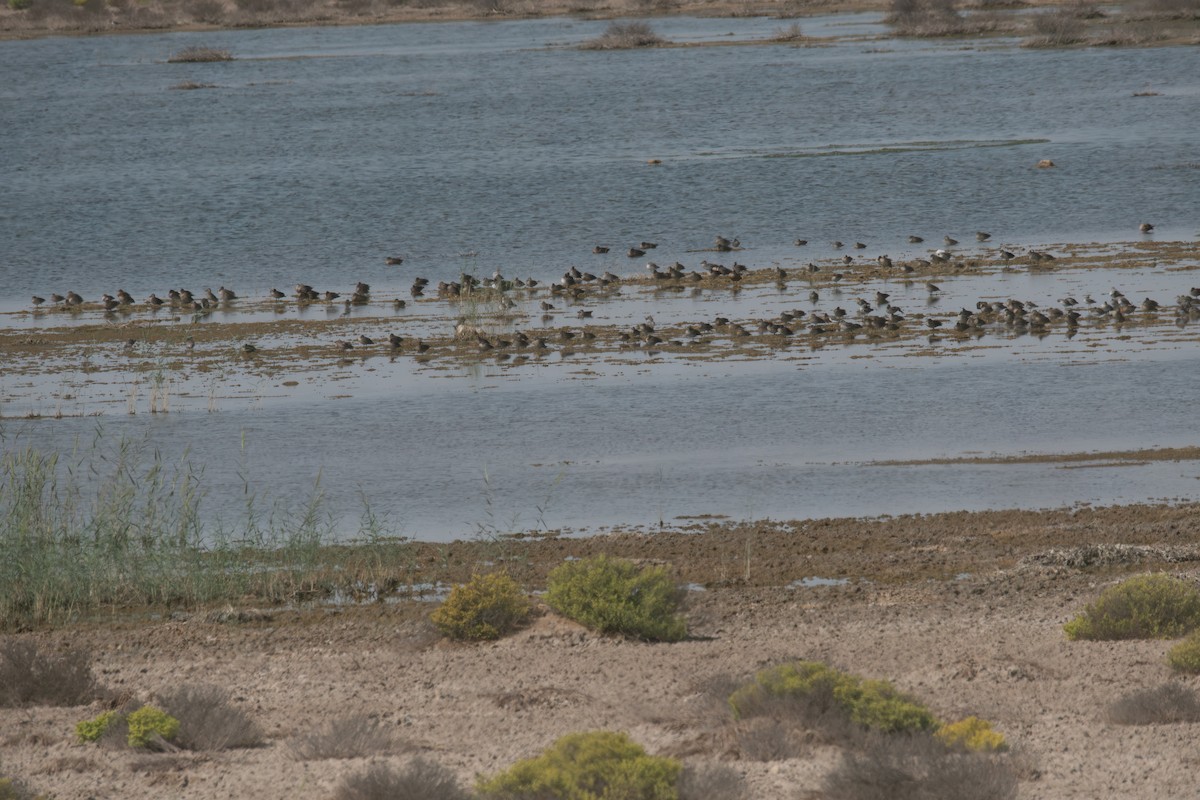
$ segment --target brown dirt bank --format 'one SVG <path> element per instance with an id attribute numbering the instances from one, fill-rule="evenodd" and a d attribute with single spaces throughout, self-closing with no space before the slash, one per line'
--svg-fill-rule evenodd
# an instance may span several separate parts
<path id="1" fill-rule="evenodd" d="M 200 608 L 168 617 L 124 610 L 65 629 L 19 635 L 52 649 L 88 647 L 102 680 L 116 692 L 144 700 L 179 685 L 214 682 L 233 689 L 236 704 L 262 724 L 267 744 L 254 750 L 148 755 L 75 744 L 73 724 L 100 711 L 94 708 L 0 710 L 3 770 L 58 798 L 330 798 L 341 777 L 364 769 L 367 758 L 301 762 L 290 757 L 289 741 L 334 716 L 370 712 L 406 746 L 454 770 L 464 783 L 538 752 L 564 732 L 600 728 L 625 730 L 653 752 L 680 754 L 690 764 L 724 763 L 745 778 L 752 798 L 814 798 L 822 777 L 837 761 L 837 749 L 811 741 L 796 758 L 752 761 L 727 737 L 728 723 L 711 687 L 787 658 L 817 658 L 870 677 L 889 678 L 949 719 L 973 713 L 993 721 L 1014 746 L 1022 798 L 1195 797 L 1197 724 L 1115 727 L 1102 716 L 1108 703 L 1134 689 L 1156 685 L 1170 677 L 1162 658 L 1170 642 L 1066 642 L 1060 626 L 1108 581 L 1130 571 L 1166 569 L 1195 579 L 1200 572 L 1194 561 L 1171 562 L 1196 551 L 1200 505 L 944 514 L 865 520 L 696 524 L 685 530 L 624 532 L 587 539 L 536 539 L 412 546 L 434 580 L 459 580 L 482 562 L 503 558 L 529 588 L 542 586 L 545 573 L 565 557 L 605 552 L 665 563 L 683 580 L 708 586 L 691 594 L 688 613 L 694 639 L 669 646 L 598 637 L 548 613 L 524 631 L 494 644 L 453 646 L 430 634 L 427 602 L 279 609 L 250 614 L 205 614 Z M 845 586 L 803 587 L 791 582 L 810 576 L 850 578 Z M 376 759 L 401 766 L 412 756 L 399 747 Z"/>

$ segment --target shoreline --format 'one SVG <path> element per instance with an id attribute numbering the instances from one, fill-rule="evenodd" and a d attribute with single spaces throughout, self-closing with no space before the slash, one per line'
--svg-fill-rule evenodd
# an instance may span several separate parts
<path id="1" fill-rule="evenodd" d="M 889 3 L 882 0 L 849 0 L 842 2 L 787 0 L 757 4 L 730 2 L 671 2 L 667 0 L 598 0 L 590 5 L 549 0 L 449 0 L 443 5 L 404 6 L 380 5 L 381 0 L 359 0 L 353 3 L 319 0 L 304 8 L 294 4 L 281 10 L 278 0 L 243 0 L 214 0 L 199 11 L 189 11 L 192 0 L 182 0 L 169 6 L 162 0 L 132 9 L 121 2 L 92 1 L 38 12 L 39 16 L 31 19 L 31 10 L 0 7 L 0 42 L 56 37 L 167 33 L 214 33 L 244 29 L 257 29 L 366 26 L 479 21 L 514 21 L 569 17 L 594 20 L 638 19 L 649 20 L 675 17 L 725 18 L 764 17 L 785 21 L 843 14 L 888 11 Z M 1173 11 L 1087 12 L 1071 10 L 1068 5 L 1042 0 L 1013 0 L 997 3 L 971 0 L 956 7 L 950 20 L 931 13 L 893 24 L 891 32 L 879 38 L 981 42 L 1000 36 L 1026 36 L 1023 47 L 1074 48 L 1100 46 L 1171 46 L 1200 44 L 1200 24 L 1195 19 L 1181 18 Z M 655 46 L 720 46 L 728 44 L 783 44 L 797 46 L 831 41 L 792 33 L 759 41 L 678 45 L 667 41 Z M 1054 31 L 1039 30 L 1036 17 L 1023 17 L 1021 13 L 1051 8 L 1064 20 Z M 59 0 L 31 0 L 42 5 Z"/>
<path id="2" fill-rule="evenodd" d="M 62 800 L 93 796 L 209 798 L 252 795 L 263 800 L 314 800 L 334 796 L 340 783 L 373 763 L 403 768 L 415 753 L 448 769 L 463 787 L 540 752 L 567 732 L 602 729 L 626 732 L 651 753 L 674 756 L 693 769 L 729 769 L 744 784 L 746 800 L 784 800 L 819 795 L 823 780 L 843 758 L 841 745 L 811 735 L 794 751 L 760 754 L 728 716 L 727 693 L 764 667 L 800 659 L 821 661 L 864 677 L 884 679 L 927 704 L 941 720 L 975 715 L 992 723 L 1014 749 L 1004 760 L 1015 771 L 1021 797 L 1185 796 L 1195 784 L 1189 760 L 1196 724 L 1117 725 L 1104 716 L 1113 701 L 1168 681 L 1194 690 L 1197 678 L 1173 677 L 1163 658 L 1173 641 L 1071 642 L 1062 624 L 1124 575 L 1161 570 L 1193 581 L 1199 576 L 1194 505 L 1175 509 L 1147 506 L 1045 512 L 963 513 L 883 519 L 702 526 L 695 533 L 647 534 L 510 543 L 509 569 L 528 592 L 544 585 L 544 573 L 567 557 L 606 553 L 666 567 L 677 580 L 709 580 L 703 590 L 693 587 L 684 606 L 691 636 L 678 644 L 656 644 L 598 635 L 540 605 L 529 626 L 496 642 L 461 644 L 439 638 L 427 618 L 435 605 L 425 600 L 330 604 L 306 601 L 268 608 L 243 601 L 154 611 L 111 608 L 98 615 L 8 636 L 56 654 L 78 649 L 119 703 L 150 703 L 176 689 L 206 685 L 230 688 L 231 703 L 262 728 L 262 743 L 249 749 L 157 752 L 79 744 L 73 726 L 112 706 L 100 699 L 88 706 L 0 708 L 0 722 L 8 730 L 0 773 Z M 295 744 L 335 719 L 368 716 L 393 738 L 392 748 L 298 762 Z M 485 560 L 495 562 L 493 542 L 428 548 L 421 560 L 449 580 L 464 580 Z"/>

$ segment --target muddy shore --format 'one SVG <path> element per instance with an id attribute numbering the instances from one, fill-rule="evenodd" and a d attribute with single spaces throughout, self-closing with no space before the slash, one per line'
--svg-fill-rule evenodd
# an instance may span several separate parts
<path id="1" fill-rule="evenodd" d="M 686 608 L 692 637 L 679 644 L 650 644 L 598 636 L 544 610 L 527 629 L 491 645 L 452 644 L 438 638 L 428 623 L 429 602 L 405 600 L 357 605 L 300 604 L 285 608 L 140 610 L 118 608 L 64 628 L 15 634 L 52 650 L 85 647 L 101 680 L 118 695 L 144 701 L 182 684 L 215 683 L 226 687 L 265 731 L 265 746 L 248 750 L 146 754 L 77 744 L 71 731 L 76 721 L 96 715 L 103 706 L 2 710 L 4 771 L 55 797 L 329 798 L 342 778 L 377 760 L 402 767 L 416 752 L 453 770 L 464 785 L 542 750 L 565 732 L 601 728 L 625 730 L 652 752 L 672 754 L 693 765 L 723 764 L 742 775 L 752 798 L 814 797 L 839 750 L 815 740 L 798 757 L 758 762 L 730 743 L 727 716 L 712 689 L 784 659 L 821 659 L 863 675 L 891 680 L 948 719 L 974 714 L 991 720 L 1009 740 L 1021 798 L 1194 797 L 1196 724 L 1117 726 L 1104 719 L 1108 704 L 1127 693 L 1171 678 L 1163 657 L 1171 642 L 1068 643 L 1060 627 L 1104 586 L 1129 573 L 1158 570 L 1197 579 L 1198 505 L 945 514 L 881 519 L 738 524 L 696 519 L 686 531 L 633 531 L 584 539 L 529 539 L 414 546 L 430 581 L 457 582 L 484 563 L 502 559 L 529 590 L 543 587 L 545 573 L 564 559 L 604 552 L 666 565 L 682 583 L 693 585 Z M 351 713 L 371 713 L 395 736 L 395 752 L 374 757 L 299 762 L 289 744 L 326 720 Z"/>

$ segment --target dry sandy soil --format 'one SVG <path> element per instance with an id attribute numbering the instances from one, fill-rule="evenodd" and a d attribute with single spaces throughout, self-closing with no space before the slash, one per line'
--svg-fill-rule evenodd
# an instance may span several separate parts
<path id="1" fill-rule="evenodd" d="M 48 649 L 87 648 L 102 682 L 118 695 L 143 701 L 183 684 L 223 685 L 265 731 L 265 745 L 256 749 L 152 754 L 76 743 L 72 726 L 106 707 L 0 709 L 3 771 L 56 798 L 330 798 L 344 775 L 362 771 L 370 759 L 299 761 L 291 755 L 294 738 L 339 715 L 370 712 L 396 737 L 395 752 L 375 758 L 401 767 L 417 752 L 455 771 L 464 785 L 538 753 L 566 732 L 595 729 L 624 730 L 653 753 L 675 754 L 691 765 L 722 763 L 744 776 L 751 799 L 820 797 L 821 779 L 838 764 L 839 750 L 813 738 L 795 758 L 756 762 L 740 749 L 716 689 L 768 665 L 792 659 L 819 659 L 864 676 L 887 679 L 926 702 L 944 720 L 974 714 L 992 721 L 1009 740 L 1021 798 L 1199 797 L 1200 724 L 1113 725 L 1104 712 L 1114 699 L 1172 678 L 1163 658 L 1171 642 L 1069 642 L 1061 626 L 1105 586 L 1130 573 L 1158 570 L 1200 579 L 1200 505 L 1024 512 L 963 513 L 883 519 L 744 524 L 697 522 L 692 530 L 619 533 L 582 540 L 546 539 L 430 546 L 424 554 L 440 579 L 458 580 L 483 560 L 503 555 L 526 586 L 536 590 L 563 557 L 605 552 L 668 565 L 681 581 L 706 587 L 690 592 L 687 613 L 693 637 L 679 644 L 646 643 L 599 636 L 545 610 L 527 629 L 493 644 L 456 644 L 438 638 L 427 620 L 432 604 L 417 601 L 214 613 L 210 608 L 165 614 L 124 609 L 62 629 L 12 634 Z M 808 587 L 792 584 L 806 577 L 848 578 L 846 585 Z"/>

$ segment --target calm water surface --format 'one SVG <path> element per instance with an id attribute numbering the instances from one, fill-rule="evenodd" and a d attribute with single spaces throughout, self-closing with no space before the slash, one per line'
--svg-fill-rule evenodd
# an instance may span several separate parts
<path id="1" fill-rule="evenodd" d="M 655 260 L 696 265 L 716 234 L 741 237 L 751 267 L 833 257 L 832 240 L 867 242 L 866 255 L 916 256 L 907 235 L 971 237 L 978 228 L 1011 246 L 1134 239 L 1139 221 L 1156 221 L 1156 238 L 1195 240 L 1200 206 L 1200 81 L 1192 48 L 1025 51 L 1006 41 L 974 45 L 880 40 L 877 16 L 801 21 L 809 34 L 851 37 L 819 47 L 747 46 L 590 53 L 571 48 L 607 25 L 568 19 L 55 39 L 0 43 L 0 128 L 6 135 L 0 162 L 0 312 L 28 308 L 29 295 L 74 289 L 90 299 L 122 287 L 139 297 L 175 286 L 227 285 L 250 297 L 300 281 L 343 291 L 362 279 L 383 292 L 405 290 L 414 275 L 451 279 L 462 269 L 555 278 L 567 265 L 626 273 L 643 268 L 622 253 L 642 240 L 658 241 Z M 1055 452 L 1196 444 L 1197 351 L 1187 342 L 1084 357 L 1085 347 L 1046 346 L 1028 337 L 985 356 L 911 359 L 848 351 L 811 360 L 605 368 L 589 376 L 565 364 L 508 373 L 485 367 L 443 379 L 367 362 L 346 369 L 347 393 L 330 384 L 288 392 L 269 384 L 217 404 L 177 397 L 171 414 L 28 421 L 12 418 L 47 409 L 4 406 L 4 446 L 67 450 L 102 425 L 106 442 L 125 437 L 204 466 L 210 509 L 228 509 L 246 487 L 296 503 L 318 480 L 349 532 L 362 495 L 405 533 L 431 539 L 469 535 L 477 524 L 590 528 L 707 513 L 736 517 L 848 515 L 1200 497 L 1195 463 L 1066 470 L 1050 465 L 887 467 L 873 461 L 975 453 Z M 959 286 L 945 304 L 1010 293 L 1052 301 L 1068 291 L 1162 291 L 1165 302 L 1200 279 L 1153 272 L 1133 277 L 1082 273 Z M 653 26 L 673 41 L 717 43 L 769 37 L 780 21 L 666 19 Z M 615 316 L 699 319 L 686 303 L 650 298 L 612 309 Z M 166 64 L 169 54 L 194 43 L 229 48 L 238 60 L 215 64 Z M 172 91 L 183 80 L 217 84 L 213 90 Z M 15 397 L 19 380 L 0 375 L 0 391 Z M 608 257 L 590 254 L 597 242 L 613 247 Z M 30 316 L 2 323 L 37 328 Z"/>

